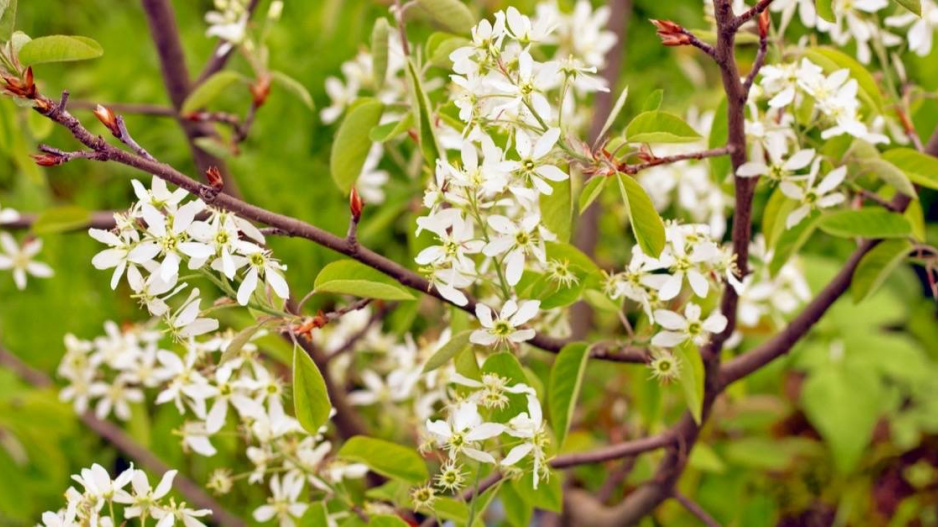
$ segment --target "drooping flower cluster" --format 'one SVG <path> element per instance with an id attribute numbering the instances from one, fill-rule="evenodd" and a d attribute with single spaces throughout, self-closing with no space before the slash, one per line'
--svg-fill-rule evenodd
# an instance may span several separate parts
<path id="1" fill-rule="evenodd" d="M 111 231 L 90 228 L 89 234 L 98 241 L 109 246 L 94 257 L 92 264 L 99 269 L 113 269 L 111 288 L 116 288 L 124 274 L 136 298 L 155 316 L 162 317 L 171 335 L 182 340 L 218 329 L 218 320 L 200 317 L 201 301 L 198 288 L 192 289 L 183 304 L 173 312 L 167 301 L 187 288 L 188 284 L 182 276 L 181 266 L 199 273 L 212 281 L 241 305 L 271 307 L 271 301 L 262 283 L 281 299 L 289 299 L 289 288 L 282 274 L 286 267 L 273 258 L 270 251 L 264 247 L 265 239 L 262 233 L 249 222 L 231 213 L 209 207 L 199 199 L 185 201 L 188 193 L 181 188 L 171 192 L 161 179 L 154 178 L 150 190 L 134 179 L 133 185 L 138 200 L 126 214 L 115 214 L 116 228 Z"/>
<path id="2" fill-rule="evenodd" d="M 217 451 L 211 439 L 234 426 L 245 441 L 245 454 L 255 468 L 250 472 L 236 477 L 222 471 L 213 474 L 210 483 L 217 492 L 230 491 L 233 481 L 246 478 L 250 483 L 262 484 L 267 480 L 272 493 L 271 502 L 255 511 L 257 521 L 267 521 L 276 516 L 282 521 L 302 515 L 312 493 L 331 496 L 333 486 L 344 479 L 363 477 L 366 467 L 328 459 L 332 445 L 319 434 L 310 436 L 283 408 L 284 384 L 259 360 L 257 346 L 250 342 L 231 352 L 224 362 L 221 354 L 230 347 L 234 334 L 222 334 L 200 341 L 189 339 L 181 344 L 181 353 L 162 348 L 160 332 L 133 325 L 122 330 L 108 322 L 105 335 L 88 342 L 69 335 L 66 339 L 66 354 L 59 367 L 59 375 L 70 383 L 60 394 L 63 400 L 72 402 L 79 413 L 93 407 L 98 418 L 106 418 L 112 411 L 119 419 L 126 420 L 131 416 L 131 404 L 152 400 L 157 404 L 172 404 L 188 419 L 176 433 L 180 436 L 183 449 L 204 456 L 213 456 Z M 284 500 L 290 500 L 289 506 L 282 506 Z M 298 496 L 305 487 L 308 492 Z"/>
<path id="3" fill-rule="evenodd" d="M 89 468 L 82 469 L 79 474 L 71 476 L 79 488 L 71 487 L 65 492 L 66 506 L 63 510 L 46 512 L 42 516 L 42 527 L 112 527 L 126 524 L 132 521 L 139 521 L 141 525 L 146 525 L 148 519 L 154 519 L 156 527 L 170 527 L 177 524 L 186 527 L 206 527 L 202 519 L 212 514 L 208 509 L 190 509 L 185 502 L 177 502 L 169 496 L 177 470 L 170 470 L 164 474 L 155 488 L 151 486 L 146 472 L 130 467 L 112 479 L 108 471 L 98 463 Z"/>
<path id="4" fill-rule="evenodd" d="M 537 489 L 540 481 L 549 476 L 548 451 L 550 441 L 539 399 L 533 388 L 523 383 L 512 384 L 509 380 L 495 373 L 484 373 L 478 381 L 453 373 L 451 381 L 454 385 L 444 410 L 447 418 L 438 420 L 426 419 L 427 450 L 440 449 L 443 467 L 436 479 L 436 486 L 447 492 L 458 493 L 466 482 L 466 465 L 490 465 L 494 468 L 520 473 L 531 471 L 533 488 Z"/>

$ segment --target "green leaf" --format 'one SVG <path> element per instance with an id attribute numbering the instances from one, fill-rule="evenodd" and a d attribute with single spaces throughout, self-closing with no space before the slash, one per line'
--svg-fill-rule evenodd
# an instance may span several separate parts
<path id="1" fill-rule="evenodd" d="M 17 0 L 0 0 L 0 41 L 7 41 L 11 39 L 14 32 L 17 9 Z"/>
<path id="2" fill-rule="evenodd" d="M 701 423 L 704 391 L 704 367 L 698 348 L 688 341 L 672 350 L 675 356 L 680 362 L 679 381 L 688 408 L 697 423 Z"/>
<path id="3" fill-rule="evenodd" d="M 394 515 L 386 514 L 380 514 L 369 517 L 368 527 L 409 527 L 409 524 L 399 517 Z"/>
<path id="4" fill-rule="evenodd" d="M 563 347 L 557 356 L 551 369 L 549 383 L 548 396 L 551 424 L 557 439 L 556 443 L 558 448 L 562 448 L 572 420 L 589 356 L 589 347 L 584 343 L 573 343 Z"/>
<path id="5" fill-rule="evenodd" d="M 549 195 L 541 194 L 539 198 L 541 214 L 544 225 L 556 236 L 559 241 L 568 242 L 571 236 L 572 230 L 573 211 L 571 182 L 572 177 L 558 182 L 549 181 L 548 183 L 554 191 Z"/>
<path id="6" fill-rule="evenodd" d="M 337 456 L 342 459 L 365 464 L 373 471 L 386 477 L 400 479 L 415 484 L 422 484 L 430 477 L 423 459 L 415 450 L 395 443 L 379 439 L 362 436 L 355 436 L 348 440 L 339 451 Z"/>
<path id="7" fill-rule="evenodd" d="M 860 98 L 874 109 L 881 110 L 884 103 L 877 82 L 871 73 L 861 64 L 852 57 L 833 47 L 820 46 L 808 48 L 804 52 L 804 56 L 825 70 L 827 74 L 845 68 L 850 71 L 850 76 L 857 81 L 860 89 L 859 94 Z M 824 0 L 818 0 L 819 9 Z"/>
<path id="8" fill-rule="evenodd" d="M 436 160 L 442 157 L 440 147 L 435 132 L 430 104 L 422 84 L 420 74 L 412 60 L 408 60 L 407 71 L 411 100 L 411 110 L 414 114 L 419 142 L 424 158 L 425 165 L 431 167 L 435 166 Z"/>
<path id="9" fill-rule="evenodd" d="M 912 182 L 925 187 L 938 190 L 938 158 L 924 154 L 909 148 L 897 148 L 888 151 L 883 154 L 883 159 L 891 163 L 903 171 Z"/>
<path id="10" fill-rule="evenodd" d="M 242 75 L 236 72 L 230 71 L 221 71 L 211 76 L 193 90 L 186 99 L 181 108 L 181 113 L 188 114 L 197 111 L 206 107 L 232 85 L 239 82 L 246 82 L 246 78 Z"/>
<path id="11" fill-rule="evenodd" d="M 921 0 L 894 0 L 901 6 L 920 17 L 922 16 Z"/>
<path id="12" fill-rule="evenodd" d="M 468 34 L 471 28 L 476 25 L 475 19 L 468 7 L 458 0 L 417 0 L 417 4 L 430 14 L 433 20 L 440 26 L 453 33 Z"/>
<path id="13" fill-rule="evenodd" d="M 415 298 L 410 291 L 393 279 L 366 265 L 354 260 L 340 260 L 326 265 L 320 272 L 315 281 L 314 286 L 315 291 L 319 292 L 350 295 L 362 298 L 371 298 L 385 300 L 411 300 Z"/>
<path id="14" fill-rule="evenodd" d="M 271 75 L 273 83 L 290 93 L 306 106 L 309 110 L 313 110 L 315 107 L 312 97 L 304 85 L 292 77 L 280 71 L 271 71 Z"/>
<path id="15" fill-rule="evenodd" d="M 551 470 L 549 476 L 546 480 L 542 478 L 539 482 L 538 488 L 534 489 L 531 475 L 527 474 L 522 478 L 510 481 L 510 483 L 514 490 L 521 498 L 526 503 L 535 508 L 556 512 L 561 512 L 563 507 L 563 499 L 562 474 Z"/>
<path id="16" fill-rule="evenodd" d="M 400 119 L 376 126 L 369 133 L 369 139 L 374 142 L 383 143 L 403 135 L 414 125 L 414 121 L 413 114 L 409 112 Z"/>
<path id="17" fill-rule="evenodd" d="M 299 523 L 304 527 L 329 527 L 328 514 L 323 501 L 319 501 L 310 504 Z"/>
<path id="18" fill-rule="evenodd" d="M 832 4 L 832 0 L 816 0 L 816 8 L 819 16 L 826 21 L 832 23 L 836 23 L 836 18 L 833 12 Z"/>
<path id="19" fill-rule="evenodd" d="M 699 140 L 701 136 L 689 125 L 679 117 L 670 113 L 659 111 L 642 112 L 632 120 L 627 127 L 625 133 L 627 140 L 631 143 L 676 143 L 693 142 Z"/>
<path id="20" fill-rule="evenodd" d="M 663 99 L 663 89 L 657 89 L 648 96 L 644 102 L 643 107 L 643 111 L 647 112 L 651 111 L 655 111 L 659 110 Z"/>
<path id="21" fill-rule="evenodd" d="M 262 329 L 274 321 L 269 320 L 264 320 L 245 328 L 238 332 L 225 349 L 217 363 L 220 365 L 237 356 L 248 342 Z"/>
<path id="22" fill-rule="evenodd" d="M 798 252 L 816 230 L 820 217 L 819 213 L 815 211 L 795 226 L 790 229 L 784 230 L 778 238 L 773 257 L 769 265 L 770 275 L 775 276 L 792 256 Z M 781 223 L 781 227 L 775 229 L 784 228 L 785 221 L 785 217 L 780 217 L 775 221 Z"/>
<path id="23" fill-rule="evenodd" d="M 293 361 L 293 392 L 295 415 L 301 426 L 312 435 L 319 435 L 319 429 L 328 421 L 330 412 L 332 407 L 324 380 L 318 367 L 302 348 L 295 346 Z"/>
<path id="24" fill-rule="evenodd" d="M 423 373 L 427 373 L 432 371 L 447 363 L 463 350 L 470 346 L 469 340 L 472 330 L 467 330 L 459 333 L 454 336 L 445 344 L 436 351 L 426 362 L 423 369 Z"/>
<path id="25" fill-rule="evenodd" d="M 868 368 L 850 367 L 842 365 L 826 368 L 811 374 L 802 386 L 801 401 L 808 419 L 832 449 L 835 467 L 842 473 L 849 473 L 856 467 L 862 458 L 880 414 L 883 391 L 880 380 L 874 372 Z"/>
<path id="26" fill-rule="evenodd" d="M 851 284 L 852 297 L 855 303 L 859 303 L 875 292 L 898 265 L 902 262 L 912 249 L 912 245 L 907 239 L 895 239 L 881 242 L 864 256 L 860 261 L 854 273 Z"/>
<path id="27" fill-rule="evenodd" d="M 650 198 L 640 184 L 628 175 L 619 173 L 618 176 L 619 186 L 627 207 L 633 233 L 639 245 L 646 254 L 656 258 L 661 254 L 666 242 L 664 224 L 660 216 L 656 210 Z"/>
<path id="28" fill-rule="evenodd" d="M 339 189 L 348 194 L 354 186 L 362 170 L 368 153 L 372 145 L 369 134 L 372 129 L 379 124 L 384 108 L 382 103 L 373 99 L 363 99 L 350 110 L 340 126 L 332 146 L 330 161 L 330 169 L 332 177 Z"/>
<path id="29" fill-rule="evenodd" d="M 776 243 L 785 231 L 786 219 L 789 213 L 794 209 L 797 202 L 788 198 L 781 190 L 778 185 L 773 191 L 764 209 L 762 229 L 768 247 L 774 247 Z"/>
<path id="30" fill-rule="evenodd" d="M 81 207 L 69 205 L 46 210 L 39 215 L 33 224 L 32 228 L 32 232 L 37 235 L 42 235 L 55 234 L 83 228 L 89 223 L 92 217 L 92 213 Z"/>
<path id="31" fill-rule="evenodd" d="M 381 17 L 376 21 L 371 34 L 371 42 L 372 64 L 375 86 L 376 90 L 380 90 L 383 86 L 387 75 L 388 64 L 389 44 L 390 27 L 386 18 Z"/>
<path id="32" fill-rule="evenodd" d="M 901 193 L 914 198 L 917 194 L 912 183 L 903 171 L 893 164 L 883 159 L 877 158 L 867 159 L 858 160 L 853 163 L 857 169 L 857 176 L 867 174 L 871 174 L 894 188 Z"/>
<path id="33" fill-rule="evenodd" d="M 608 178 L 604 176 L 596 176 L 587 181 L 582 190 L 579 199 L 579 212 L 582 214 L 602 192 Z"/>
<path id="34" fill-rule="evenodd" d="M 20 50 L 18 57 L 20 62 L 24 65 L 33 65 L 43 63 L 77 61 L 97 58 L 103 55 L 103 48 L 93 39 L 81 36 L 54 35 L 52 36 L 38 37 L 26 43 Z M 0 27 L 0 30 L 6 31 L 6 27 Z"/>
<path id="35" fill-rule="evenodd" d="M 858 237 L 869 238 L 903 238 L 911 236 L 912 232 L 911 226 L 906 218 L 899 213 L 895 213 L 879 207 L 869 207 L 858 210 L 846 210 L 836 211 L 822 216 L 818 225 L 821 230 L 831 235 L 848 238 Z"/>
<path id="36" fill-rule="evenodd" d="M 435 32 L 428 37 L 426 45 L 426 55 L 429 59 L 431 65 L 439 68 L 452 69 L 452 62 L 449 57 L 451 53 L 457 49 L 471 44 L 471 41 L 463 37 L 443 32 Z"/>
<path id="37" fill-rule="evenodd" d="M 533 507 L 524 501 L 511 484 L 505 484 L 500 488 L 499 498 L 505 508 L 506 520 L 511 527 L 529 527 L 531 522 L 531 518 L 533 511 Z"/>
<path id="38" fill-rule="evenodd" d="M 600 141 L 605 135 L 609 129 L 613 124 L 624 106 L 628 96 L 628 87 L 625 87 L 621 92 L 605 121 L 600 133 L 596 136 L 596 141 Z"/>

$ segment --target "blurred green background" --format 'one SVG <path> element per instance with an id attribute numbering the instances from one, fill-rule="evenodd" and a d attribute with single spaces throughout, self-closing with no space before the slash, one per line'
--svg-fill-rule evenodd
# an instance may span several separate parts
<path id="1" fill-rule="evenodd" d="M 896 457 L 923 447 L 922 459 L 934 458 L 938 408 L 927 406 L 935 384 L 920 381 L 923 372 L 938 380 L 938 332 L 933 303 L 925 299 L 919 278 L 907 269 L 864 308 L 841 301 L 814 344 L 808 342 L 790 362 L 808 375 L 825 360 L 825 339 L 853 332 L 861 319 L 870 339 L 888 335 L 859 367 L 875 363 L 875 382 L 883 384 L 882 398 L 900 402 L 916 385 L 915 408 L 889 406 L 912 439 L 901 444 L 889 436 L 859 470 L 860 478 L 834 474 L 829 457 L 795 405 L 798 396 L 790 384 L 803 381 L 805 374 L 782 377 L 779 367 L 770 368 L 752 382 L 735 387 L 732 396 L 757 393 L 752 402 L 737 411 L 704 442 L 716 446 L 697 448 L 686 485 L 701 485 L 698 500 L 719 519 L 738 525 L 773 525 L 783 516 L 800 526 L 798 513 L 823 505 L 826 518 L 843 503 L 850 505 L 847 518 L 862 518 L 873 503 L 884 465 L 894 467 Z M 0 274 L 0 343 L 34 367 L 52 374 L 62 355 L 65 333 L 91 338 L 101 333 L 104 321 L 140 321 L 145 317 L 122 286 L 114 293 L 108 287 L 110 273 L 95 271 L 89 262 L 101 246 L 82 233 L 47 236 L 41 258 L 57 271 L 53 280 L 31 280 L 26 292 L 16 291 L 9 274 Z M 35 71 L 41 90 L 50 96 L 68 88 L 74 100 L 169 105 L 140 3 L 127 0 L 22 0 L 19 7 L 18 28 L 30 35 L 71 34 L 91 36 L 105 47 L 104 57 L 84 63 L 41 65 Z M 246 201 L 299 218 L 336 233 L 345 233 L 348 204 L 329 177 L 329 152 L 336 125 L 327 126 L 289 95 L 275 91 L 260 113 L 240 156 L 226 160 Z M 30 461 L 24 464 L 0 447 L 0 526 L 32 525 L 42 511 L 59 508 L 69 475 L 93 462 L 123 466 L 109 446 L 80 426 L 69 407 L 57 403 L 55 393 L 28 389 L 7 371 L 0 369 L 0 443 L 8 432 L 19 438 Z M 51 169 L 39 169 L 28 156 L 41 141 L 65 149 L 76 146 L 71 137 L 4 98 L 0 100 L 0 204 L 28 213 L 71 202 L 92 210 L 123 209 L 133 200 L 129 180 L 141 174 L 114 164 L 75 162 Z M 368 41 L 374 19 L 387 13 L 388 3 L 375 0 L 287 0 L 282 19 L 270 35 L 271 67 L 294 76 L 310 90 L 319 109 L 329 105 L 322 85 Z M 704 25 L 701 0 L 634 0 L 628 31 L 625 65 L 620 86 L 629 85 L 628 117 L 654 89 L 665 89 L 664 106 L 683 114 L 690 105 L 713 109 L 719 101 L 720 91 L 698 89 L 681 70 L 695 51 L 661 47 L 647 18 L 674 19 L 691 28 Z M 177 412 L 160 409 L 150 418 L 137 411 L 129 431 L 168 463 L 201 480 L 212 468 L 230 463 L 238 448 L 233 438 L 213 459 L 183 456 L 170 430 L 180 423 Z M 196 173 L 183 135 L 174 120 L 127 114 L 128 124 L 138 142 L 162 160 L 190 174 Z M 204 13 L 212 8 L 210 0 L 178 0 L 174 3 L 191 73 L 198 74 L 216 44 L 205 36 Z M 294 291 L 307 291 L 319 268 L 336 256 L 299 240 L 271 240 L 276 254 L 291 267 L 288 278 Z M 365 243 L 391 258 L 407 262 L 408 217 L 384 213 L 381 223 L 368 225 L 368 210 L 362 232 Z M 938 61 L 908 57 L 908 69 L 929 91 L 938 87 Z M 403 177 L 392 175 L 388 206 L 402 211 L 417 189 Z M 623 377 L 598 365 L 590 373 L 596 380 L 585 387 L 584 399 L 603 397 L 604 383 L 621 383 Z M 935 525 L 933 492 L 924 491 L 911 516 L 922 525 Z M 533 13 L 532 0 L 478 0 L 470 3 L 478 14 L 512 5 Z M 836 269 L 836 259 L 811 259 L 810 278 L 819 288 Z M 922 105 L 914 118 L 926 137 L 938 118 L 938 107 L 933 100 Z M 831 258 L 849 252 L 850 243 L 821 240 L 809 249 Z M 901 367 L 883 367 L 874 358 L 904 345 L 911 349 Z M 248 512 L 261 498 L 237 493 L 220 500 L 237 512 Z M 230 94 L 220 107 L 242 114 L 249 102 L 247 92 Z M 671 504 L 664 513 L 676 525 L 695 524 Z M 89 111 L 74 111 L 94 132 L 106 133 Z M 413 41 L 432 32 L 431 25 L 413 22 Z M 616 237 L 622 228 L 612 216 L 603 223 L 604 232 Z M 938 477 L 924 469 L 922 488 L 938 485 Z M 577 474 L 587 482 L 602 478 L 592 467 Z M 701 74 L 716 87 L 716 73 L 702 65 Z M 652 405 L 638 389 L 635 408 Z M 650 473 L 646 461 L 634 471 L 636 479 Z M 924 209 L 934 208 L 934 194 L 924 194 Z M 741 50 L 742 63 L 751 59 L 753 49 Z M 230 67 L 248 70 L 239 58 Z M 901 342 L 888 339 L 902 330 Z"/>

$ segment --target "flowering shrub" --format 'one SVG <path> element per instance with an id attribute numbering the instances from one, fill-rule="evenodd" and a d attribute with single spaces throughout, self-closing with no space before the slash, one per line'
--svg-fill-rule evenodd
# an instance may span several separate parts
<path id="1" fill-rule="evenodd" d="M 172 6 L 165 0 L 142 1 L 171 108 L 100 104 L 53 94 L 45 64 L 98 58 L 106 47 L 85 36 L 29 36 L 16 26 L 17 2 L 0 2 L 0 74 L 8 108 L 61 147 L 39 144 L 31 159 L 52 173 L 82 164 L 138 172 L 119 194 L 119 206 L 91 212 L 74 203 L 31 214 L 0 207 L 0 270 L 24 296 L 88 267 L 95 297 L 122 306 L 118 313 L 93 312 L 97 336 L 86 327 L 66 334 L 54 381 L 0 347 L 0 360 L 37 388 L 52 385 L 82 423 L 120 453 L 119 472 L 96 463 L 75 475 L 63 509 L 40 515 L 44 526 L 257 524 L 302 525 L 629 525 L 641 522 L 760 525 L 879 521 L 927 523 L 934 470 L 928 447 L 935 431 L 934 304 L 938 257 L 929 211 L 938 183 L 933 67 L 914 57 L 931 57 L 938 12 L 932 0 L 686 0 L 679 8 L 619 0 L 600 7 L 586 0 L 497 7 L 454 0 L 412 0 L 370 10 L 367 42 L 312 87 L 273 67 L 298 4 L 241 0 L 217 0 L 203 18 L 215 47 L 201 76 L 190 81 Z M 290 129 L 304 107 L 327 128 L 326 149 L 298 185 L 292 159 L 288 184 L 272 172 L 244 169 L 264 140 Z M 625 47 L 634 42 L 675 68 L 652 82 L 685 78 L 697 93 L 683 102 L 639 77 L 667 68 L 649 64 L 620 76 Z M 124 117 L 137 112 L 176 120 L 199 173 L 164 157 L 165 142 Z M 28 424 L 0 419 L 1 452 L 19 466 L 36 462 Z M 96 249 L 85 257 L 44 264 L 43 238 L 85 231 Z M 275 128 L 269 104 L 283 108 Z M 628 18 L 638 36 L 625 37 Z"/>

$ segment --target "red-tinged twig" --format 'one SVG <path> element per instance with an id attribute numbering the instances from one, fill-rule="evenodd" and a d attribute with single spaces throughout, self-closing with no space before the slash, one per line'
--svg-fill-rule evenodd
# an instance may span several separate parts
<path id="1" fill-rule="evenodd" d="M 728 155 L 734 152 L 736 147 L 733 144 L 722 147 L 708 150 L 675 155 L 662 157 L 650 157 L 647 161 L 636 164 L 623 164 L 618 167 L 621 172 L 631 175 L 635 175 L 642 170 L 653 167 L 666 164 L 670 164 L 686 160 L 701 160 L 707 158 L 718 157 Z"/>
<path id="2" fill-rule="evenodd" d="M 647 349 L 619 343 L 601 343 L 594 346 L 590 349 L 590 357 L 596 359 L 617 362 L 639 364 L 647 364 L 651 357 L 650 353 Z"/>
<path id="3" fill-rule="evenodd" d="M 108 421 L 100 420 L 90 411 L 79 416 L 80 420 L 90 429 L 119 451 L 142 466 L 155 473 L 162 474 L 171 469 L 151 452 L 135 441 L 119 427 Z M 197 508 L 205 508 L 212 511 L 212 519 L 221 525 L 237 527 L 242 527 L 246 524 L 240 519 L 226 510 L 197 484 L 182 474 L 176 474 L 173 487 L 182 494 L 186 500 Z M 47 375 L 27 365 L 12 353 L 0 347 L 0 365 L 12 371 L 26 382 L 38 388 L 53 388 L 53 382 Z"/>
<path id="4" fill-rule="evenodd" d="M 676 490 L 673 495 L 675 500 L 679 502 L 685 509 L 699 519 L 708 527 L 721 527 L 721 525 L 708 513 L 698 504 L 686 496 Z"/>
<path id="5" fill-rule="evenodd" d="M 770 21 L 767 11 L 763 11 L 759 16 L 758 20 L 759 24 L 758 28 L 759 32 L 759 46 L 755 60 L 751 69 L 743 83 L 743 90 L 747 97 L 756 78 L 759 72 L 765 64 L 768 48 L 768 32 Z"/>
<path id="6" fill-rule="evenodd" d="M 768 9 L 773 0 L 760 0 L 757 4 L 748 10 L 742 13 L 733 20 L 731 26 L 734 31 L 747 22 L 758 16 Z"/>

